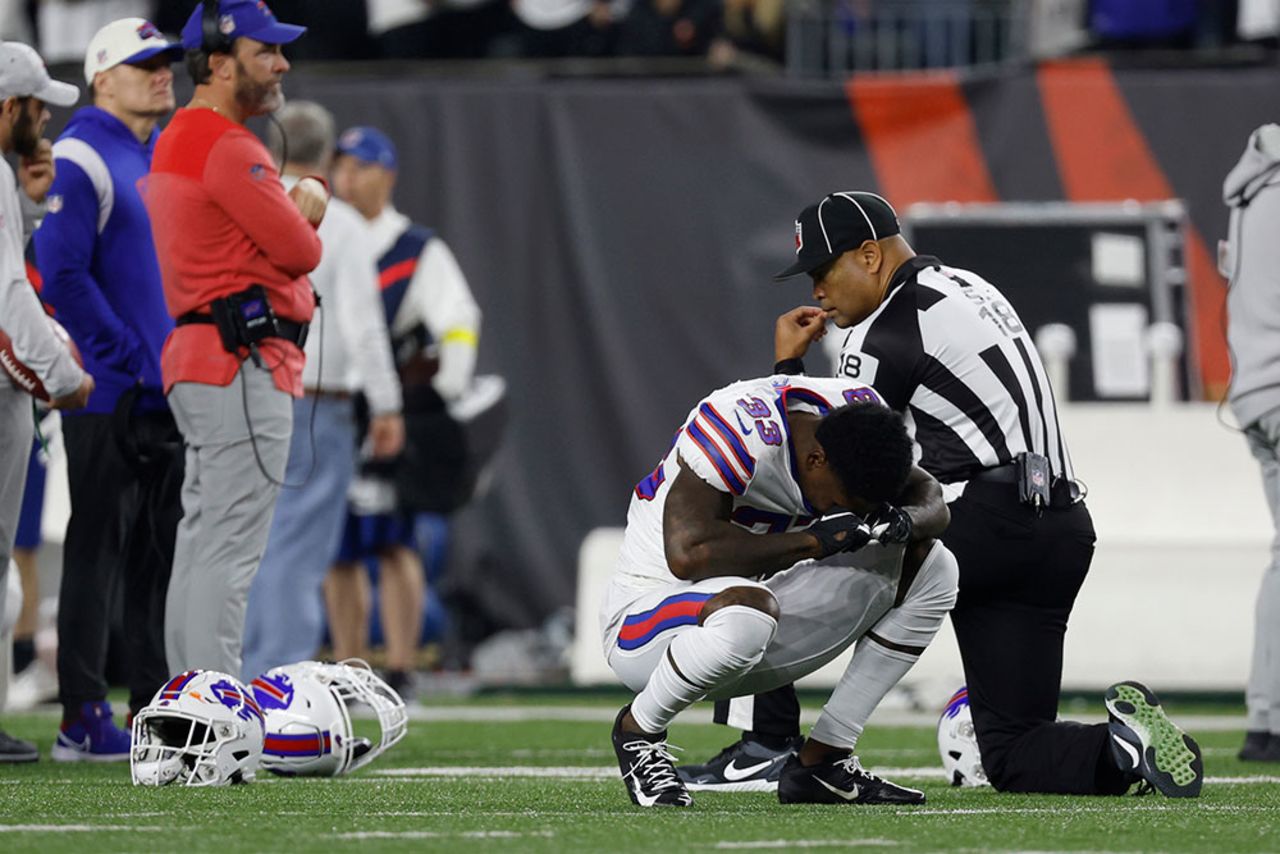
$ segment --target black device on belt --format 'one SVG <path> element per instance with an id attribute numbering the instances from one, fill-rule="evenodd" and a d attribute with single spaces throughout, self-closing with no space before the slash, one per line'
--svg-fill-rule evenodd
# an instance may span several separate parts
<path id="1" fill-rule="evenodd" d="M 1043 455 L 1024 452 L 1017 455 L 1012 463 L 978 472 L 969 480 L 997 483 L 1017 484 L 1019 502 L 1040 511 L 1046 508 L 1063 508 L 1078 502 L 1082 496 L 1078 485 L 1066 479 L 1052 476 L 1049 460 Z"/>
<path id="2" fill-rule="evenodd" d="M 269 338 L 279 338 L 289 341 L 302 349 L 307 339 L 309 324 L 278 318 L 271 307 L 265 288 L 256 283 L 242 291 L 210 301 L 210 314 L 191 312 L 178 317 L 175 323 L 179 326 L 193 324 L 211 324 L 217 327 L 224 350 L 237 355 L 242 348 L 248 348 L 257 364 L 257 343 Z"/>

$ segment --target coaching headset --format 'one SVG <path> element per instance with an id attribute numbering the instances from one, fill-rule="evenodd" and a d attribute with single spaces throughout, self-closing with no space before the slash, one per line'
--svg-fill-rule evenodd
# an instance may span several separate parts
<path id="1" fill-rule="evenodd" d="M 230 53 L 232 45 L 226 34 L 221 31 L 220 22 L 221 15 L 220 0 L 204 0 L 202 23 L 202 38 L 201 49 L 207 56 L 217 52 Z"/>

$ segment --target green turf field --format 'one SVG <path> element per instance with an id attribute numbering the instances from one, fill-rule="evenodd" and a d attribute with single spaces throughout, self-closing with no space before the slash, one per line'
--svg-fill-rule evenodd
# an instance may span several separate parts
<path id="1" fill-rule="evenodd" d="M 1174 717 L 1195 715 L 1190 729 L 1203 746 L 1208 780 L 1198 801 L 1174 801 L 1159 796 L 1099 798 L 1000 795 L 988 789 L 952 789 L 942 781 L 929 721 L 886 714 L 865 733 L 859 752 L 866 767 L 925 790 L 929 802 L 921 807 L 782 807 L 769 793 L 696 794 L 693 809 L 645 811 L 631 805 L 619 781 L 609 740 L 610 719 L 621 699 L 568 695 L 545 697 L 486 697 L 419 708 L 406 739 L 382 760 L 346 779 L 301 781 L 261 778 L 257 784 L 215 790 L 134 788 L 125 766 L 56 765 L 46 759 L 35 765 L 0 768 L 0 851 L 106 852 L 143 851 L 613 851 L 857 849 L 903 851 L 1168 851 L 1239 852 L 1280 851 L 1280 765 L 1241 764 L 1233 757 L 1243 734 L 1234 728 L 1240 709 L 1166 704 Z M 722 728 L 696 722 L 674 725 L 671 739 L 693 760 L 705 759 L 733 737 Z M 6 717 L 6 730 L 37 741 L 46 757 L 57 719 L 47 714 Z M 693 721 L 710 720 L 705 710 L 694 711 Z"/>

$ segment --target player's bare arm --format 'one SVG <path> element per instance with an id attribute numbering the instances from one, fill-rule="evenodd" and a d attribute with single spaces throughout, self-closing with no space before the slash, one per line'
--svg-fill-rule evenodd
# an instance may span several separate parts
<path id="1" fill-rule="evenodd" d="M 812 343 L 821 339 L 827 332 L 825 312 L 819 307 L 811 305 L 798 307 L 778 317 L 775 326 L 775 362 L 790 359 L 803 357 Z"/>
<path id="2" fill-rule="evenodd" d="M 663 535 L 665 555 L 671 572 L 679 579 L 692 581 L 721 576 L 754 577 L 776 573 L 802 560 L 820 557 L 824 554 L 813 534 L 800 532 L 759 535 L 747 531 L 730 522 L 733 497 L 716 489 L 688 470 L 680 459 L 680 467 L 667 496 L 663 513 Z"/>
<path id="3" fill-rule="evenodd" d="M 950 511 L 944 499 L 940 484 L 935 478 L 918 466 L 913 466 L 906 485 L 895 504 L 910 518 L 912 532 L 909 540 L 913 542 L 937 538 L 945 531 L 950 521 Z"/>

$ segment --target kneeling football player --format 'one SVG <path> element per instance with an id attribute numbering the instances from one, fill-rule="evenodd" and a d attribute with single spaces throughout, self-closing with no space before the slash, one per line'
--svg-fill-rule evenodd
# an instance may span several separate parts
<path id="1" fill-rule="evenodd" d="M 628 794 L 640 806 L 688 806 L 693 800 L 676 771 L 666 740 L 667 725 L 694 701 L 754 694 L 811 674 L 859 640 L 853 657 L 799 753 L 786 761 L 777 789 L 782 803 L 924 803 L 924 795 L 863 771 L 852 751 L 873 709 L 918 659 L 955 601 L 958 574 L 955 559 L 936 538 L 950 520 L 938 483 L 913 463 L 912 444 L 901 417 L 883 405 L 873 388 L 840 378 L 774 377 L 739 382 L 710 394 L 691 411 L 663 462 L 634 489 L 620 558 L 602 607 L 603 644 L 610 667 L 638 696 L 617 715 L 612 738 Z"/>

